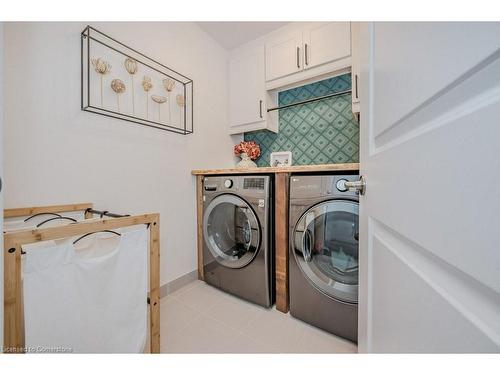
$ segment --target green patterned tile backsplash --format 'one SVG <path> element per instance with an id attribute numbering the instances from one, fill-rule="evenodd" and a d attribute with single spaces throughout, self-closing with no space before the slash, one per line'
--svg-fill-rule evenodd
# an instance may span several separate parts
<path id="1" fill-rule="evenodd" d="M 359 162 L 359 125 L 353 117 L 351 109 L 351 94 L 339 96 L 289 108 L 280 110 L 279 117 L 279 130 L 277 134 L 266 130 L 244 133 L 244 141 L 256 141 L 261 147 L 261 157 L 255 161 L 258 166 L 269 166 L 271 152 L 282 151 L 292 151 L 292 165 L 308 165 L 315 164 Z M 340 76 L 281 92 L 278 97 L 279 105 L 284 105 L 348 89 L 351 87 L 351 74 Z"/>

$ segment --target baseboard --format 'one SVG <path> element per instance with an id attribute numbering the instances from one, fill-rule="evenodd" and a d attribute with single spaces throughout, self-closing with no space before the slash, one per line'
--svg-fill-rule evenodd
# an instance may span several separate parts
<path id="1" fill-rule="evenodd" d="M 160 299 L 172 293 L 193 281 L 198 280 L 198 274 L 197 269 L 193 271 L 188 273 L 161 286 L 160 289 Z"/>

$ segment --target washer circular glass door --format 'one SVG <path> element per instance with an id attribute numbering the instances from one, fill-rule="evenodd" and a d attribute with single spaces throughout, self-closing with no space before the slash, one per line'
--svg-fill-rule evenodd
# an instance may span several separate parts
<path id="1" fill-rule="evenodd" d="M 252 208 L 244 200 L 237 196 L 230 194 L 222 194 L 213 199 L 206 208 L 203 219 L 203 231 L 205 242 L 211 253 L 218 263 L 230 268 L 241 268 L 251 262 L 256 255 L 259 248 L 261 234 L 258 220 Z"/>
<path id="2" fill-rule="evenodd" d="M 358 239 L 359 235 L 358 218 L 358 202 L 345 200 L 331 200 L 312 207 L 301 216 L 294 230 L 294 255 L 298 265 L 307 278 L 312 282 L 314 286 L 327 295 L 345 302 L 357 303 L 358 299 Z"/>

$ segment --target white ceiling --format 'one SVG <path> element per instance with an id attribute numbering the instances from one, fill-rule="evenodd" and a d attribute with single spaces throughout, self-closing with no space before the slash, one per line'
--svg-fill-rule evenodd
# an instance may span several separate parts
<path id="1" fill-rule="evenodd" d="M 233 49 L 238 46 L 257 38 L 287 24 L 287 22 L 197 22 L 198 25 L 224 47 L 229 50 Z"/>

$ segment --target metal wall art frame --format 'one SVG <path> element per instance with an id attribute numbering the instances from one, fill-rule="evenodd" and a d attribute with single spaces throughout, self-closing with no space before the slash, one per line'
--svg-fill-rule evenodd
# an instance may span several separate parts
<path id="1" fill-rule="evenodd" d="M 81 110 L 185 135 L 193 133 L 193 80 L 177 72 L 116 40 L 88 25 L 81 33 Z"/>

